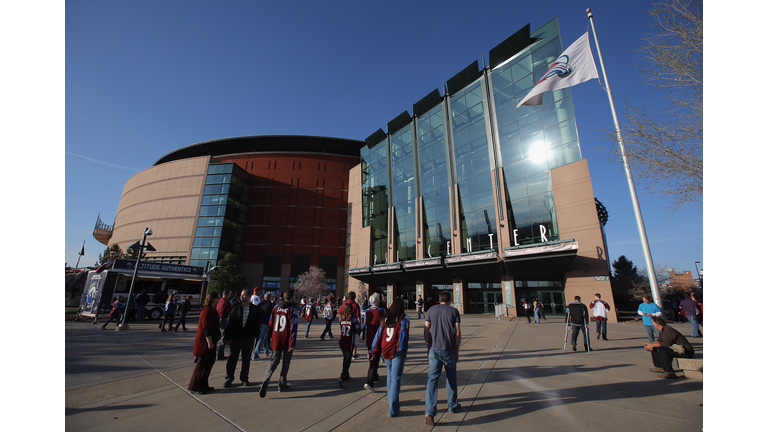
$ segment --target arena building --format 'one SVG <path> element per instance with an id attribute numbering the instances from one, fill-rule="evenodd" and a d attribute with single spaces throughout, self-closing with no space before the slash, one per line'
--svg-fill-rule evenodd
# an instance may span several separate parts
<path id="1" fill-rule="evenodd" d="M 597 292 L 613 306 L 603 228 L 594 198 L 587 160 L 583 160 L 569 88 L 545 94 L 542 105 L 515 107 L 563 51 L 556 18 L 532 32 L 529 24 L 490 51 L 481 68 L 476 60 L 444 83 L 442 94 L 437 88 L 390 121 L 363 141 L 305 136 L 259 136 L 223 139 L 195 144 L 167 154 L 126 183 L 113 227 L 98 223 L 93 235 L 104 244 L 130 245 L 140 238 L 145 226 L 153 229 L 151 260 L 210 268 L 227 252 L 235 252 L 250 285 L 284 291 L 312 264 L 324 269 L 331 289 L 342 295 L 353 289 L 363 296 L 379 291 L 390 299 L 404 295 L 412 309 L 418 295 L 436 300 L 439 292 L 446 289 L 453 293 L 452 303 L 463 313 L 493 313 L 496 304 L 506 304 L 512 315 L 524 315 L 523 300 L 537 297 L 545 304 L 545 316 L 563 315 L 565 306 L 578 294 L 587 305 Z M 608 320 L 617 321 L 614 310 Z"/>

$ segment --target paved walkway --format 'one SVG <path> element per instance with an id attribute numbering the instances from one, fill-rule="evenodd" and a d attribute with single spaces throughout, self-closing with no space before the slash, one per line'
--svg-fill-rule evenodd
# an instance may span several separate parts
<path id="1" fill-rule="evenodd" d="M 193 430 L 344 431 L 429 431 L 424 422 L 424 400 L 428 366 L 427 352 L 423 339 L 423 320 L 411 320 L 410 344 L 401 393 L 402 415 L 396 419 L 387 418 L 386 367 L 380 368 L 382 388 L 371 394 L 363 389 L 368 362 L 363 359 L 353 361 L 346 390 L 337 388 L 342 360 L 336 341 L 318 339 L 323 327 L 319 323 L 311 328 L 310 339 L 303 340 L 303 325 L 289 374 L 290 391 L 279 394 L 273 384 L 264 400 L 257 393 L 268 363 L 263 360 L 251 363 L 250 380 L 254 385 L 222 388 L 225 362 L 216 362 L 209 383 L 217 389 L 210 394 L 195 396 L 185 391 L 193 368 L 191 348 L 196 322 L 185 333 L 158 332 L 156 323 L 136 325 L 128 332 L 103 331 L 87 322 L 66 323 L 66 428 L 81 431 Z M 647 370 L 652 367 L 650 355 L 641 348 L 647 337 L 641 323 L 608 324 L 609 341 L 591 341 L 595 350 L 587 355 L 579 341 L 579 351 L 563 350 L 564 325 L 561 318 L 552 318 L 539 325 L 527 323 L 525 319 L 505 319 L 496 323 L 490 316 L 462 315 L 463 338 L 458 371 L 460 413 L 448 414 L 442 374 L 435 430 L 490 431 L 640 431 L 699 431 L 703 429 L 703 381 L 684 378 L 665 381 Z M 703 339 L 690 339 L 698 353 L 703 351 Z M 672 325 L 686 335 L 690 329 L 685 323 Z"/>

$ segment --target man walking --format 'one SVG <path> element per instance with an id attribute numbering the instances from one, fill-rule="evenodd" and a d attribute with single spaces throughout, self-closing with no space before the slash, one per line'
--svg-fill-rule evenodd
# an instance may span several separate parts
<path id="1" fill-rule="evenodd" d="M 592 310 L 593 318 L 596 324 L 596 339 L 600 340 L 602 334 L 603 341 L 608 341 L 607 336 L 607 311 L 610 311 L 610 305 L 606 302 L 601 300 L 601 294 L 595 293 L 595 299 L 590 303 L 589 308 Z"/>
<path id="2" fill-rule="evenodd" d="M 458 412 L 462 406 L 458 403 L 457 380 L 456 370 L 461 341 L 460 314 L 456 308 L 450 306 L 450 291 L 444 291 L 439 294 L 440 304 L 430 308 L 425 316 L 424 335 L 429 354 L 429 370 L 425 401 L 426 401 L 425 420 L 427 425 L 434 426 L 434 418 L 437 413 L 437 387 L 443 366 L 446 372 L 446 387 L 449 412 L 454 413 Z"/>
<path id="3" fill-rule="evenodd" d="M 383 308 L 379 307 L 380 303 L 380 295 L 376 293 L 371 296 L 369 300 L 371 307 L 364 311 L 365 322 L 366 346 L 369 352 L 373 349 L 372 343 L 384 317 L 385 311 Z M 364 384 L 364 388 L 371 392 L 375 391 L 374 384 L 378 383 L 379 379 L 378 370 L 381 359 L 381 351 L 376 351 L 369 362 L 369 366 L 366 383 Z"/>
<path id="4" fill-rule="evenodd" d="M 259 311 L 260 328 L 259 337 L 253 352 L 251 359 L 254 360 L 261 360 L 260 354 L 263 349 L 265 356 L 269 356 L 271 353 L 269 346 L 269 329 L 270 331 L 269 321 L 271 317 L 272 310 L 275 306 L 273 299 L 274 299 L 274 295 L 271 293 L 266 293 L 263 300 L 259 304 L 257 307 Z"/>
<path id="5" fill-rule="evenodd" d="M 417 309 L 418 319 L 422 319 L 421 318 L 423 314 L 423 309 L 424 301 L 421 295 L 419 295 L 416 303 L 417 305 Z"/>
<path id="6" fill-rule="evenodd" d="M 642 318 L 649 342 L 654 342 L 657 331 L 653 325 L 652 317 L 661 317 L 662 312 L 658 305 L 652 302 L 650 296 L 644 294 L 643 298 L 643 302 L 638 309 L 638 314 L 644 318 Z"/>
<path id="7" fill-rule="evenodd" d="M 321 335 L 321 340 L 325 340 L 325 335 L 328 334 L 329 338 L 333 338 L 332 330 L 331 328 L 336 315 L 336 311 L 334 303 L 332 299 L 327 298 L 324 306 L 322 312 L 326 326 L 324 330 Z"/>
<path id="8" fill-rule="evenodd" d="M 225 350 L 226 345 L 224 341 L 226 328 L 228 321 L 228 317 L 232 309 L 232 305 L 230 301 L 232 294 L 230 290 L 224 290 L 222 294 L 222 299 L 218 302 L 217 309 L 220 319 L 220 330 L 222 334 L 222 338 L 219 346 L 217 360 L 222 360 L 226 359 Z"/>
<path id="9" fill-rule="evenodd" d="M 577 351 L 577 343 L 580 330 L 584 333 L 584 348 L 586 352 L 588 349 L 588 311 L 586 306 L 580 302 L 580 296 L 575 296 L 573 302 L 566 307 L 566 322 L 571 324 L 572 332 L 571 344 L 573 351 Z"/>
<path id="10" fill-rule="evenodd" d="M 695 301 L 691 298 L 691 294 L 687 293 L 686 292 L 685 297 L 680 303 L 680 307 L 683 311 L 686 317 L 691 324 L 691 337 L 700 337 L 699 329 L 699 325 L 697 319 L 697 305 Z"/>
<path id="11" fill-rule="evenodd" d="M 287 382 L 287 375 L 294 349 L 296 344 L 298 323 L 298 312 L 294 303 L 294 289 L 289 289 L 283 293 L 283 300 L 273 309 L 269 323 L 271 334 L 271 348 L 273 352 L 270 363 L 261 386 L 259 394 L 261 398 L 265 398 L 270 379 L 282 360 L 283 363 L 282 368 L 280 372 L 278 384 L 278 392 L 286 391 L 290 387 Z"/>
<path id="12" fill-rule="evenodd" d="M 234 374 L 239 358 L 242 357 L 242 362 L 240 374 L 240 380 L 243 386 L 250 386 L 249 375 L 250 360 L 255 339 L 259 333 L 260 327 L 258 308 L 251 303 L 249 290 L 245 289 L 234 302 L 228 318 L 224 341 L 230 348 L 230 355 L 226 364 L 226 369 L 224 387 L 230 387 L 234 379 Z"/>

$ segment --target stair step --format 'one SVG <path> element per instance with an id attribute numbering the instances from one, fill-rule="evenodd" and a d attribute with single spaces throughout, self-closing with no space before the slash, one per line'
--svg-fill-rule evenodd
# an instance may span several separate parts
<path id="1" fill-rule="evenodd" d="M 703 359 L 697 359 L 677 358 L 678 364 L 681 369 L 688 371 L 696 371 L 703 372 Z"/>
<path id="2" fill-rule="evenodd" d="M 702 371 L 684 370 L 683 372 L 685 377 L 688 378 L 694 379 L 703 380 L 703 373 Z"/>

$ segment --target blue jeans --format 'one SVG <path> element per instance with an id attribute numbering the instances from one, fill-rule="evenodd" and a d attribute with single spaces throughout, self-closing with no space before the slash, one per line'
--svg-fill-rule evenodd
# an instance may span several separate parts
<path id="1" fill-rule="evenodd" d="M 404 370 L 405 354 L 399 352 L 391 359 L 385 359 L 387 370 L 387 397 L 389 405 L 388 417 L 396 417 L 401 413 L 399 395 L 401 384 L 401 378 Z"/>
<path id="2" fill-rule="evenodd" d="M 270 349 L 267 342 L 268 333 L 270 329 L 269 325 L 262 324 L 260 328 L 260 335 L 258 341 L 252 354 L 252 360 L 259 358 L 259 353 L 261 352 L 261 348 L 263 347 L 265 356 L 268 356 L 270 353 Z"/>
<path id="3" fill-rule="evenodd" d="M 536 323 L 540 323 L 540 311 L 538 309 L 534 311 L 535 324 Z"/>
<path id="4" fill-rule="evenodd" d="M 601 335 L 604 340 L 607 340 L 607 321 L 595 320 L 596 326 L 596 333 L 599 338 Z"/>
<path id="5" fill-rule="evenodd" d="M 420 319 L 423 314 L 423 308 L 422 306 L 418 306 L 417 309 L 418 319 Z"/>
<path id="6" fill-rule="evenodd" d="M 586 326 L 585 324 L 577 325 L 579 324 L 571 324 L 572 330 L 572 336 L 571 340 L 572 344 L 577 343 L 579 334 L 581 331 L 584 335 L 584 345 L 586 348 L 587 344 L 587 338 L 588 336 Z"/>
<path id="7" fill-rule="evenodd" d="M 658 331 L 651 325 L 644 325 L 645 328 L 649 342 L 654 342 L 658 336 Z"/>
<path id="8" fill-rule="evenodd" d="M 699 324 L 695 317 L 696 316 L 688 316 L 687 318 L 691 324 L 691 336 L 694 337 L 699 337 L 701 336 L 699 332 Z"/>
<path id="9" fill-rule="evenodd" d="M 309 333 L 310 327 L 312 323 L 312 320 L 311 320 L 307 322 L 306 323 L 305 339 L 309 337 Z"/>
<path id="10" fill-rule="evenodd" d="M 144 306 L 140 306 L 137 308 L 136 315 L 136 319 L 137 323 L 142 323 L 144 319 L 146 310 Z"/>
<path id="11" fill-rule="evenodd" d="M 425 415 L 435 416 L 437 412 L 437 388 L 443 365 L 446 372 L 446 388 L 449 412 L 453 412 L 456 408 L 458 404 L 457 397 L 457 356 L 455 350 L 438 350 L 431 348 L 429 351 L 429 369 L 426 393 L 426 404 Z"/>

